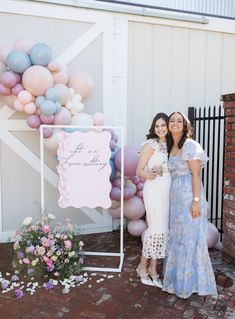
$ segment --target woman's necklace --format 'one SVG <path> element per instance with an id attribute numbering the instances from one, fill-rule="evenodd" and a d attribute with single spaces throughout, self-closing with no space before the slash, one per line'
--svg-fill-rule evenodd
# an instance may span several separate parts
<path id="1" fill-rule="evenodd" d="M 159 150 L 164 153 L 167 153 L 167 143 L 160 140 L 157 140 L 158 146 L 159 146 Z"/>

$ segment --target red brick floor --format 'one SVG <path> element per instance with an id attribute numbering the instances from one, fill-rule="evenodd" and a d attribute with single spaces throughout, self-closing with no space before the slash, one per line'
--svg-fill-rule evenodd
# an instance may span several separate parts
<path id="1" fill-rule="evenodd" d="M 88 272 L 88 281 L 78 287 L 72 288 L 69 294 L 62 294 L 62 288 L 58 286 L 47 292 L 41 287 L 32 295 L 28 294 L 17 300 L 13 291 L 5 294 L 0 293 L 0 319 L 52 319 L 56 318 L 73 319 L 170 319 L 176 318 L 195 319 L 203 318 L 216 319 L 220 318 L 229 319 L 235 319 L 235 267 L 222 260 L 220 252 L 216 250 L 211 250 L 210 254 L 217 281 L 218 297 L 209 296 L 203 297 L 195 295 L 185 300 L 163 292 L 158 288 L 142 285 L 136 276 L 135 269 L 138 263 L 141 250 L 141 242 L 139 238 L 134 238 L 125 232 L 125 258 L 122 273 L 112 273 L 113 277 L 108 279 L 109 274 L 98 272 L 94 273 Z M 119 233 L 115 232 L 84 236 L 85 250 L 96 251 L 107 251 L 111 252 L 118 251 L 119 243 Z M 10 271 L 12 244 L 0 244 L 0 270 L 4 276 L 6 271 Z M 101 257 L 88 257 L 86 263 L 102 266 L 116 266 L 119 261 L 115 258 L 107 258 L 103 261 Z M 159 270 L 162 268 L 160 264 Z"/>

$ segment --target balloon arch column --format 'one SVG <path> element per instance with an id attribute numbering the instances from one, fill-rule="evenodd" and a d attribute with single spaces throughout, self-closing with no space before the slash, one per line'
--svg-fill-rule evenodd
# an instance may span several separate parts
<path id="1" fill-rule="evenodd" d="M 83 254 L 87 256 L 119 257 L 119 265 L 117 268 L 103 267 L 85 267 L 82 269 L 91 271 L 120 272 L 122 269 L 124 257 L 123 248 L 123 229 L 124 207 L 124 142 L 123 127 L 93 126 L 61 125 L 44 125 L 40 125 L 40 150 L 41 172 L 41 206 L 43 215 L 45 208 L 44 169 L 44 154 L 45 132 L 49 129 L 54 129 L 61 130 L 58 140 L 58 145 L 57 152 L 59 163 L 57 167 L 59 178 L 58 188 L 60 193 L 59 204 L 63 208 L 71 206 L 78 208 L 85 206 L 91 208 L 97 207 L 108 208 L 113 205 L 110 196 L 112 186 L 111 181 L 116 174 L 115 168 L 112 162 L 113 155 L 110 148 L 110 143 L 112 140 L 112 131 L 119 130 L 121 138 L 120 159 L 120 208 L 120 250 L 118 253 L 112 252 L 96 252 L 88 251 Z M 92 187 L 92 197 L 80 188 L 78 193 L 72 186 L 76 183 L 82 185 Z M 96 179 L 96 184 L 88 182 L 90 178 Z M 104 172 L 101 177 L 100 171 Z"/>

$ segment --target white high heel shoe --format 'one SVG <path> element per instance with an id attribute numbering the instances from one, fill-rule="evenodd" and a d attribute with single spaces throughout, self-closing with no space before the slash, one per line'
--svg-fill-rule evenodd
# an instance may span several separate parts
<path id="1" fill-rule="evenodd" d="M 146 285 L 153 286 L 154 286 L 154 284 L 152 280 L 150 278 L 148 274 L 149 273 L 141 274 L 139 271 L 138 267 L 136 268 L 137 276 L 138 277 L 139 277 L 141 281 L 141 283 Z"/>
<path id="2" fill-rule="evenodd" d="M 159 276 L 159 275 L 156 274 L 152 275 L 150 274 L 152 273 L 149 273 L 149 277 L 150 277 L 155 287 L 161 288 L 161 290 L 163 286 L 162 281 Z"/>

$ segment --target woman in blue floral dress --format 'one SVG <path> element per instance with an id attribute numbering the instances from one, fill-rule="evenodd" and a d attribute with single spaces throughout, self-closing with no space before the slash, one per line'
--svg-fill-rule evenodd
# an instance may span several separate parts
<path id="1" fill-rule="evenodd" d="M 170 115 L 169 120 L 169 130 L 172 136 L 172 140 L 169 146 L 169 159 L 168 166 L 172 174 L 172 181 L 170 195 L 170 218 L 169 222 L 170 234 L 168 250 L 164 265 L 164 269 L 163 290 L 169 293 L 173 293 L 182 298 L 188 298 L 194 293 L 201 295 L 217 295 L 215 279 L 207 247 L 207 204 L 200 177 L 201 169 L 208 159 L 200 144 L 190 138 L 191 128 L 189 120 L 180 112 L 175 112 Z"/>

